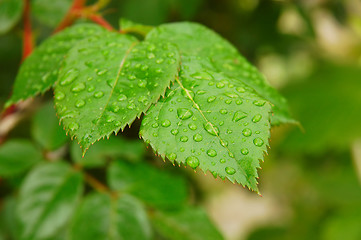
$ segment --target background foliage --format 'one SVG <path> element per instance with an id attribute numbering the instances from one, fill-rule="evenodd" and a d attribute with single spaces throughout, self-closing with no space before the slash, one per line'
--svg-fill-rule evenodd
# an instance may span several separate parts
<path id="1" fill-rule="evenodd" d="M 103 240 L 105 229 L 112 229 L 107 236 L 119 239 L 126 234 L 137 234 L 141 240 L 151 236 L 158 239 L 184 239 L 184 232 L 189 239 L 221 239 L 220 232 L 227 239 L 361 239 L 361 233 L 361 149 L 360 105 L 361 41 L 361 3 L 356 0 L 280 1 L 262 0 L 192 0 L 115 0 L 104 10 L 105 18 L 116 27 L 120 16 L 149 25 L 182 20 L 197 21 L 213 29 L 232 42 L 248 60 L 257 65 L 272 85 L 278 88 L 288 100 L 294 116 L 303 127 L 288 126 L 273 128 L 270 153 L 260 171 L 260 189 L 262 198 L 227 182 L 215 181 L 212 176 L 194 175 L 183 169 L 175 168 L 152 155 L 129 129 L 124 130 L 128 140 L 120 137 L 100 142 L 91 149 L 85 158 L 81 158 L 78 147 L 65 138 L 57 126 L 53 108 L 46 101 L 51 95 L 45 95 L 38 110 L 19 124 L 11 133 L 7 142 L 0 146 L 0 176 L 12 178 L 0 180 L 1 213 L 0 222 L 0 239 L 55 239 L 63 239 L 63 227 L 69 223 L 72 239 L 86 239 L 88 233 Z M 11 22 L 0 21 L 0 109 L 8 98 L 21 59 L 21 23 L 16 23 L 19 16 L 13 14 Z M 33 0 L 33 20 L 37 43 L 42 42 L 60 21 L 70 5 L 69 1 L 58 0 L 49 5 L 47 1 Z M 109 184 L 112 191 L 125 193 L 118 201 L 101 193 L 90 193 L 89 177 L 69 167 L 72 162 L 86 169 L 89 174 Z M 89 232 L 82 225 L 83 219 L 98 218 L 102 219 L 101 224 L 94 223 L 93 232 Z M 127 232 L 121 228 L 113 227 L 122 223 L 125 217 L 131 219 L 132 223 Z M 61 151 L 71 150 L 65 157 L 68 161 L 64 164 L 54 161 Z M 49 211 L 61 203 L 62 214 Z M 32 157 L 26 163 L 12 164 L 24 160 L 24 155 Z M 105 206 L 92 212 L 88 211 L 101 203 Z M 127 209 L 137 213 L 131 218 Z M 48 203 L 40 205 L 30 201 Z M 104 166 L 108 166 L 108 172 L 104 172 Z M 52 196 L 57 196 L 54 201 L 49 200 Z M 86 197 L 80 200 L 80 196 L 85 193 Z M 52 161 L 45 164 L 44 158 Z M 73 216 L 74 206 L 78 206 Z M 2 33 L 11 28 L 10 32 Z"/>

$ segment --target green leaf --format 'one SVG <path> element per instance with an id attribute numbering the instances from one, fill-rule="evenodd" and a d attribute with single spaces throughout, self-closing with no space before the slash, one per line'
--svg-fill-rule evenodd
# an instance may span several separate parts
<path id="1" fill-rule="evenodd" d="M 238 53 L 237 49 L 228 42 L 213 31 L 200 24 L 185 22 L 161 25 L 153 30 L 147 35 L 146 39 L 151 40 L 162 40 L 176 44 L 184 56 L 198 56 L 204 58 L 209 58 L 212 62 L 212 66 L 210 70 L 224 73 L 227 76 L 254 89 L 259 95 L 269 101 L 274 105 L 272 109 L 274 114 L 272 118 L 272 124 L 277 125 L 281 123 L 292 123 L 296 122 L 290 116 L 286 100 L 274 89 L 267 83 L 263 75 L 242 56 Z"/>
<path id="2" fill-rule="evenodd" d="M 116 191 L 126 192 L 135 196 L 151 206 L 161 208 L 176 208 L 185 203 L 187 198 L 187 188 L 184 179 L 179 176 L 163 171 L 157 169 L 145 163 L 132 164 L 124 161 L 114 161 L 109 168 L 108 173 L 108 181 L 111 188 Z"/>
<path id="3" fill-rule="evenodd" d="M 131 33 L 138 34 L 144 37 L 146 35 L 155 27 L 152 26 L 139 24 L 127 19 L 123 18 L 121 18 L 119 23 L 120 27 L 120 30 L 124 33 Z"/>
<path id="4" fill-rule="evenodd" d="M 3 34 L 11 30 L 20 19 L 23 11 L 24 5 L 24 1 L 22 0 L 1 0 L 0 3 L 0 34 Z"/>
<path id="5" fill-rule="evenodd" d="M 26 178 L 20 190 L 17 211 L 17 216 L 21 224 L 19 231 L 21 234 L 21 239 L 39 239 L 50 238 L 56 236 L 61 227 L 65 225 L 72 213 L 82 192 L 82 177 L 80 173 L 75 171 L 68 165 L 63 162 L 52 163 L 44 164 L 34 169 Z"/>
<path id="6" fill-rule="evenodd" d="M 90 38 L 81 42 L 70 50 L 59 75 L 59 83 L 55 88 L 55 102 L 58 114 L 65 127 L 66 131 L 73 137 L 75 136 L 82 147 L 84 153 L 89 146 L 98 140 L 117 132 L 129 125 L 163 95 L 166 89 L 178 73 L 179 57 L 177 50 L 174 46 L 166 43 L 144 41 L 140 43 L 132 36 L 109 32 L 99 37 Z"/>
<path id="7" fill-rule="evenodd" d="M 75 215 L 70 229 L 69 240 L 120 240 L 127 239 L 142 240 L 151 239 L 151 232 L 150 225 L 147 218 L 145 210 L 141 204 L 135 199 L 127 195 L 123 195 L 118 198 L 113 198 L 109 195 L 97 193 L 93 193 L 85 198 Z"/>
<path id="8" fill-rule="evenodd" d="M 11 177 L 19 174 L 24 172 L 37 163 L 43 160 L 41 152 L 37 149 L 35 147 L 30 141 L 26 140 L 11 140 L 6 142 L 0 146 L 0 177 Z"/>
<path id="9" fill-rule="evenodd" d="M 294 152 L 306 153 L 321 153 L 331 149 L 334 151 L 335 149 L 343 151 L 348 150 L 352 142 L 361 137 L 361 126 L 360 122 L 361 114 L 360 108 L 361 104 L 361 94 L 360 96 L 361 82 L 359 76 L 361 76 L 361 67 L 358 65 L 352 65 L 340 64 L 329 62 L 322 62 L 310 76 L 303 81 L 294 84 L 285 89 L 288 98 L 295 115 L 300 121 L 304 129 L 304 133 L 298 129 L 292 130 L 284 140 L 283 149 Z"/>
<path id="10" fill-rule="evenodd" d="M 57 26 L 61 21 L 64 17 L 68 11 L 72 3 L 72 0 L 52 0 L 50 5 L 48 0 L 32 0 L 31 5 L 32 15 L 38 20 L 42 23 L 48 26 L 53 27 Z"/>
<path id="11" fill-rule="evenodd" d="M 10 99 L 6 104 L 7 107 L 22 100 L 35 96 L 40 93 L 43 93 L 53 86 L 58 76 L 58 71 L 61 63 L 65 55 L 76 42 L 91 35 L 103 33 L 107 30 L 95 24 L 80 24 L 68 28 L 61 32 L 47 39 L 37 48 L 33 52 L 24 62 L 21 66 L 18 74 L 16 78 L 13 90 L 13 93 Z"/>
<path id="12" fill-rule="evenodd" d="M 0 213 L 0 229 L 6 234 L 4 235 L 9 237 L 4 239 L 19 239 L 18 227 L 18 223 L 15 216 L 16 203 L 16 199 L 13 197 L 7 197 L 7 198 L 3 200 Z"/>
<path id="13" fill-rule="evenodd" d="M 199 208 L 185 208 L 179 211 L 169 212 L 164 212 L 156 211 L 152 216 L 152 223 L 157 232 L 159 232 L 165 239 L 174 240 L 182 240 L 186 239 L 193 240 L 219 240 L 224 239 L 220 233 L 209 219 L 205 211 Z"/>
<path id="14" fill-rule="evenodd" d="M 150 144 L 164 159 L 165 155 L 170 161 L 185 164 L 195 169 L 199 167 L 205 172 L 209 170 L 214 176 L 218 175 L 223 179 L 227 177 L 231 182 L 237 182 L 257 191 L 257 169 L 268 144 L 270 124 L 269 122 L 271 107 L 269 103 L 258 96 L 251 88 L 221 74 L 210 71 L 203 67 L 210 63 L 196 58 L 189 58 L 183 57 L 180 78 L 166 94 L 165 98 L 160 100 L 157 104 L 149 110 L 143 120 L 140 134 L 146 142 Z"/>
<path id="15" fill-rule="evenodd" d="M 60 147 L 66 143 L 68 139 L 66 135 L 64 130 L 59 126 L 59 122 L 56 116 L 55 110 L 52 102 L 49 102 L 43 106 L 34 116 L 31 129 L 32 137 L 43 147 L 48 150 L 54 150 Z"/>
<path id="16" fill-rule="evenodd" d="M 134 162 L 139 161 L 143 158 L 145 151 L 145 147 L 142 141 L 136 140 L 132 140 L 116 137 L 114 136 L 104 140 L 100 141 L 90 149 L 88 150 L 86 155 L 83 158 L 81 150 L 76 142 L 72 143 L 70 151 L 72 159 L 75 163 L 79 164 L 84 167 L 97 167 L 104 166 L 108 160 L 113 160 L 118 157 Z"/>

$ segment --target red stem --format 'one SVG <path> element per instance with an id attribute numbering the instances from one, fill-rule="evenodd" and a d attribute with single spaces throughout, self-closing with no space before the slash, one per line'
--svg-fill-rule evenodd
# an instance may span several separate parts
<path id="1" fill-rule="evenodd" d="M 115 30 L 102 16 L 97 14 L 91 14 L 88 18 L 94 22 L 102 26 L 108 30 L 112 31 Z"/>
<path id="2" fill-rule="evenodd" d="M 57 27 L 54 31 L 55 33 L 60 31 L 69 26 L 79 17 L 79 14 L 78 14 L 84 7 L 86 0 L 74 0 L 72 5 L 68 12 L 64 18 Z"/>
<path id="3" fill-rule="evenodd" d="M 24 24 L 23 39 L 23 53 L 22 60 L 23 60 L 30 55 L 34 48 L 33 34 L 32 31 L 30 16 L 30 5 L 29 0 L 24 0 L 25 7 L 23 17 Z"/>

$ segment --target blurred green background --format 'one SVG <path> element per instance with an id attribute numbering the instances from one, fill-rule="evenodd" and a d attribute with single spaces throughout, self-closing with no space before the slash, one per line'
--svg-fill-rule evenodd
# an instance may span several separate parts
<path id="1" fill-rule="evenodd" d="M 199 22 L 214 30 L 234 44 L 245 57 L 259 68 L 271 85 L 278 89 L 288 99 L 292 115 L 301 123 L 301 127 L 295 126 L 283 126 L 273 128 L 272 133 L 270 155 L 266 156 L 260 172 L 260 183 L 261 197 L 238 186 L 212 178 L 211 174 L 198 174 L 194 177 L 202 196 L 202 203 L 208 211 L 212 219 L 228 240 L 293 239 L 353 240 L 361 239 L 361 1 L 357 0 L 204 0 L 113 0 L 103 12 L 106 19 L 117 28 L 120 17 L 148 25 L 156 25 L 167 22 L 180 21 L 194 21 Z M 21 59 L 21 23 L 9 33 L 0 37 L 0 110 L 10 93 Z M 39 43 L 50 34 L 52 30 L 60 21 L 70 5 L 71 0 L 51 0 L 52 4 L 45 0 L 33 0 L 33 22 L 36 39 Z M 27 135 L 18 130 L 17 136 Z"/>

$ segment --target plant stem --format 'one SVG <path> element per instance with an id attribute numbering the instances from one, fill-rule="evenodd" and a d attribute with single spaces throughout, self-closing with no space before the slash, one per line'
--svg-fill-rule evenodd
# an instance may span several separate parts
<path id="1" fill-rule="evenodd" d="M 30 4 L 29 0 L 24 0 L 24 4 L 25 6 L 23 16 L 24 25 L 23 36 L 23 52 L 22 61 L 30 55 L 33 50 L 34 46 L 33 36 L 32 31 L 30 16 Z"/>
<path id="2" fill-rule="evenodd" d="M 54 31 L 55 33 L 60 31 L 69 26 L 73 24 L 73 23 L 79 16 L 79 14 L 78 14 L 84 7 L 86 0 L 74 0 L 73 3 L 68 12 L 64 18 L 56 28 Z"/>
<path id="3" fill-rule="evenodd" d="M 91 14 L 88 18 L 94 22 L 97 23 L 102 26 L 108 30 L 112 31 L 115 30 L 101 15 L 95 14 Z"/>
<path id="4" fill-rule="evenodd" d="M 85 177 L 85 181 L 93 188 L 99 192 L 107 193 L 112 194 L 111 190 L 105 185 L 91 175 L 85 172 L 83 172 L 83 173 Z"/>

